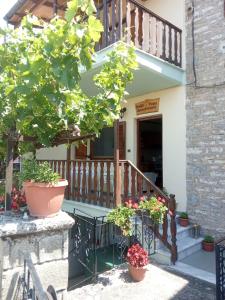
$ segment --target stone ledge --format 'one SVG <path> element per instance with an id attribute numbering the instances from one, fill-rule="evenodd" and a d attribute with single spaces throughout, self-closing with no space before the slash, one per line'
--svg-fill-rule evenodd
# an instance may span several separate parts
<path id="1" fill-rule="evenodd" d="M 65 212 L 61 212 L 57 215 L 53 217 L 49 218 L 36 218 L 30 217 L 26 220 L 21 217 L 23 215 L 10 212 L 3 213 L 5 214 L 0 214 L 0 238 L 16 236 L 21 235 L 26 235 L 43 232 L 50 231 L 62 230 L 71 228 L 74 224 L 74 220 Z"/>

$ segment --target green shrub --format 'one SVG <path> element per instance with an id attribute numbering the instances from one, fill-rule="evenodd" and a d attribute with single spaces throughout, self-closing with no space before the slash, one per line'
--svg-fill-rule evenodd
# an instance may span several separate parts
<path id="1" fill-rule="evenodd" d="M 50 167 L 48 163 L 48 162 L 39 163 L 35 160 L 26 160 L 23 162 L 21 174 L 20 172 L 19 177 L 20 184 L 21 184 L 26 181 L 38 182 L 43 183 L 48 183 L 53 184 L 58 182 L 60 178 L 59 174 L 54 172 Z"/>
<path id="2" fill-rule="evenodd" d="M 181 212 L 180 214 L 180 218 L 184 219 L 188 219 L 188 214 L 185 212 Z"/>
<path id="3" fill-rule="evenodd" d="M 207 234 L 204 238 L 204 242 L 210 243 L 214 243 L 214 238 L 212 236 L 208 235 Z"/>

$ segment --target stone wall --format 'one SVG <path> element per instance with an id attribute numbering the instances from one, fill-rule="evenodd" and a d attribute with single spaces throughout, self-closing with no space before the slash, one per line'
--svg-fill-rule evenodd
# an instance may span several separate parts
<path id="1" fill-rule="evenodd" d="M 0 216 L 0 296 L 0 300 L 12 300 L 15 292 L 15 288 L 18 283 L 18 276 L 23 273 L 24 255 L 30 254 L 31 257 L 45 291 L 49 285 L 52 285 L 58 293 L 59 299 L 62 299 L 66 292 L 68 284 L 68 231 L 73 223 L 73 219 L 69 217 L 66 213 L 61 213 L 57 216 L 52 218 L 40 219 L 31 218 L 27 220 L 23 220 L 21 216 L 17 216 L 12 214 Z"/>
<path id="2" fill-rule="evenodd" d="M 192 220 L 200 224 L 205 232 L 213 234 L 217 237 L 225 236 L 225 31 L 224 0 L 194 0 L 194 45 L 195 53 L 194 57 L 196 72 L 196 83 L 194 78 L 193 57 L 193 48 L 192 21 L 193 9 L 191 0 L 186 0 L 186 25 L 187 35 L 186 39 L 187 77 L 187 98 L 186 103 L 187 125 L 187 205 L 189 214 Z"/>

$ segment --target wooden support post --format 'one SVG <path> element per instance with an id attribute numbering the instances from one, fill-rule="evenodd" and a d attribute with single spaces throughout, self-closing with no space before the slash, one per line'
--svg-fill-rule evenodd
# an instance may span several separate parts
<path id="1" fill-rule="evenodd" d="M 121 40 L 122 38 L 122 29 L 123 31 L 122 26 L 123 19 L 122 21 L 123 17 L 123 11 L 122 0 L 119 0 L 118 3 L 118 14 L 119 18 L 118 33 L 118 39 Z"/>
<path id="2" fill-rule="evenodd" d="M 67 154 L 66 171 L 66 178 L 68 182 L 67 191 L 66 189 L 66 194 L 67 200 L 70 200 L 71 196 L 71 145 L 69 145 L 67 149 Z"/>
<path id="3" fill-rule="evenodd" d="M 114 124 L 114 177 L 115 175 L 114 182 L 114 190 L 115 202 L 116 206 L 121 205 L 121 178 L 119 162 L 119 120 L 116 120 Z"/>
<path id="4" fill-rule="evenodd" d="M 174 265 L 177 260 L 178 257 L 177 256 L 176 233 L 177 235 L 176 220 L 176 204 L 175 195 L 171 194 L 170 197 L 169 207 L 171 218 L 170 226 L 171 230 L 171 240 L 172 244 L 171 253 L 171 261 Z"/>
<path id="5" fill-rule="evenodd" d="M 57 15 L 58 11 L 58 5 L 57 0 L 53 0 L 53 17 L 55 17 Z"/>
<path id="6" fill-rule="evenodd" d="M 10 210 L 11 208 L 11 195 L 13 183 L 13 165 L 14 147 L 14 143 L 9 137 L 7 140 L 7 145 L 6 164 L 6 169 L 5 188 L 5 208 L 6 210 Z"/>

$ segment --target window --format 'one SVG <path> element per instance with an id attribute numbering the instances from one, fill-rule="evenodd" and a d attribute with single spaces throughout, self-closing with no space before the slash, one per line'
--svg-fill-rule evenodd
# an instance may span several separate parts
<path id="1" fill-rule="evenodd" d="M 92 145 L 92 157 L 95 158 L 100 157 L 104 157 L 113 158 L 114 154 L 114 128 L 112 127 L 108 128 L 104 128 L 101 133 L 100 137 L 93 142 Z"/>

